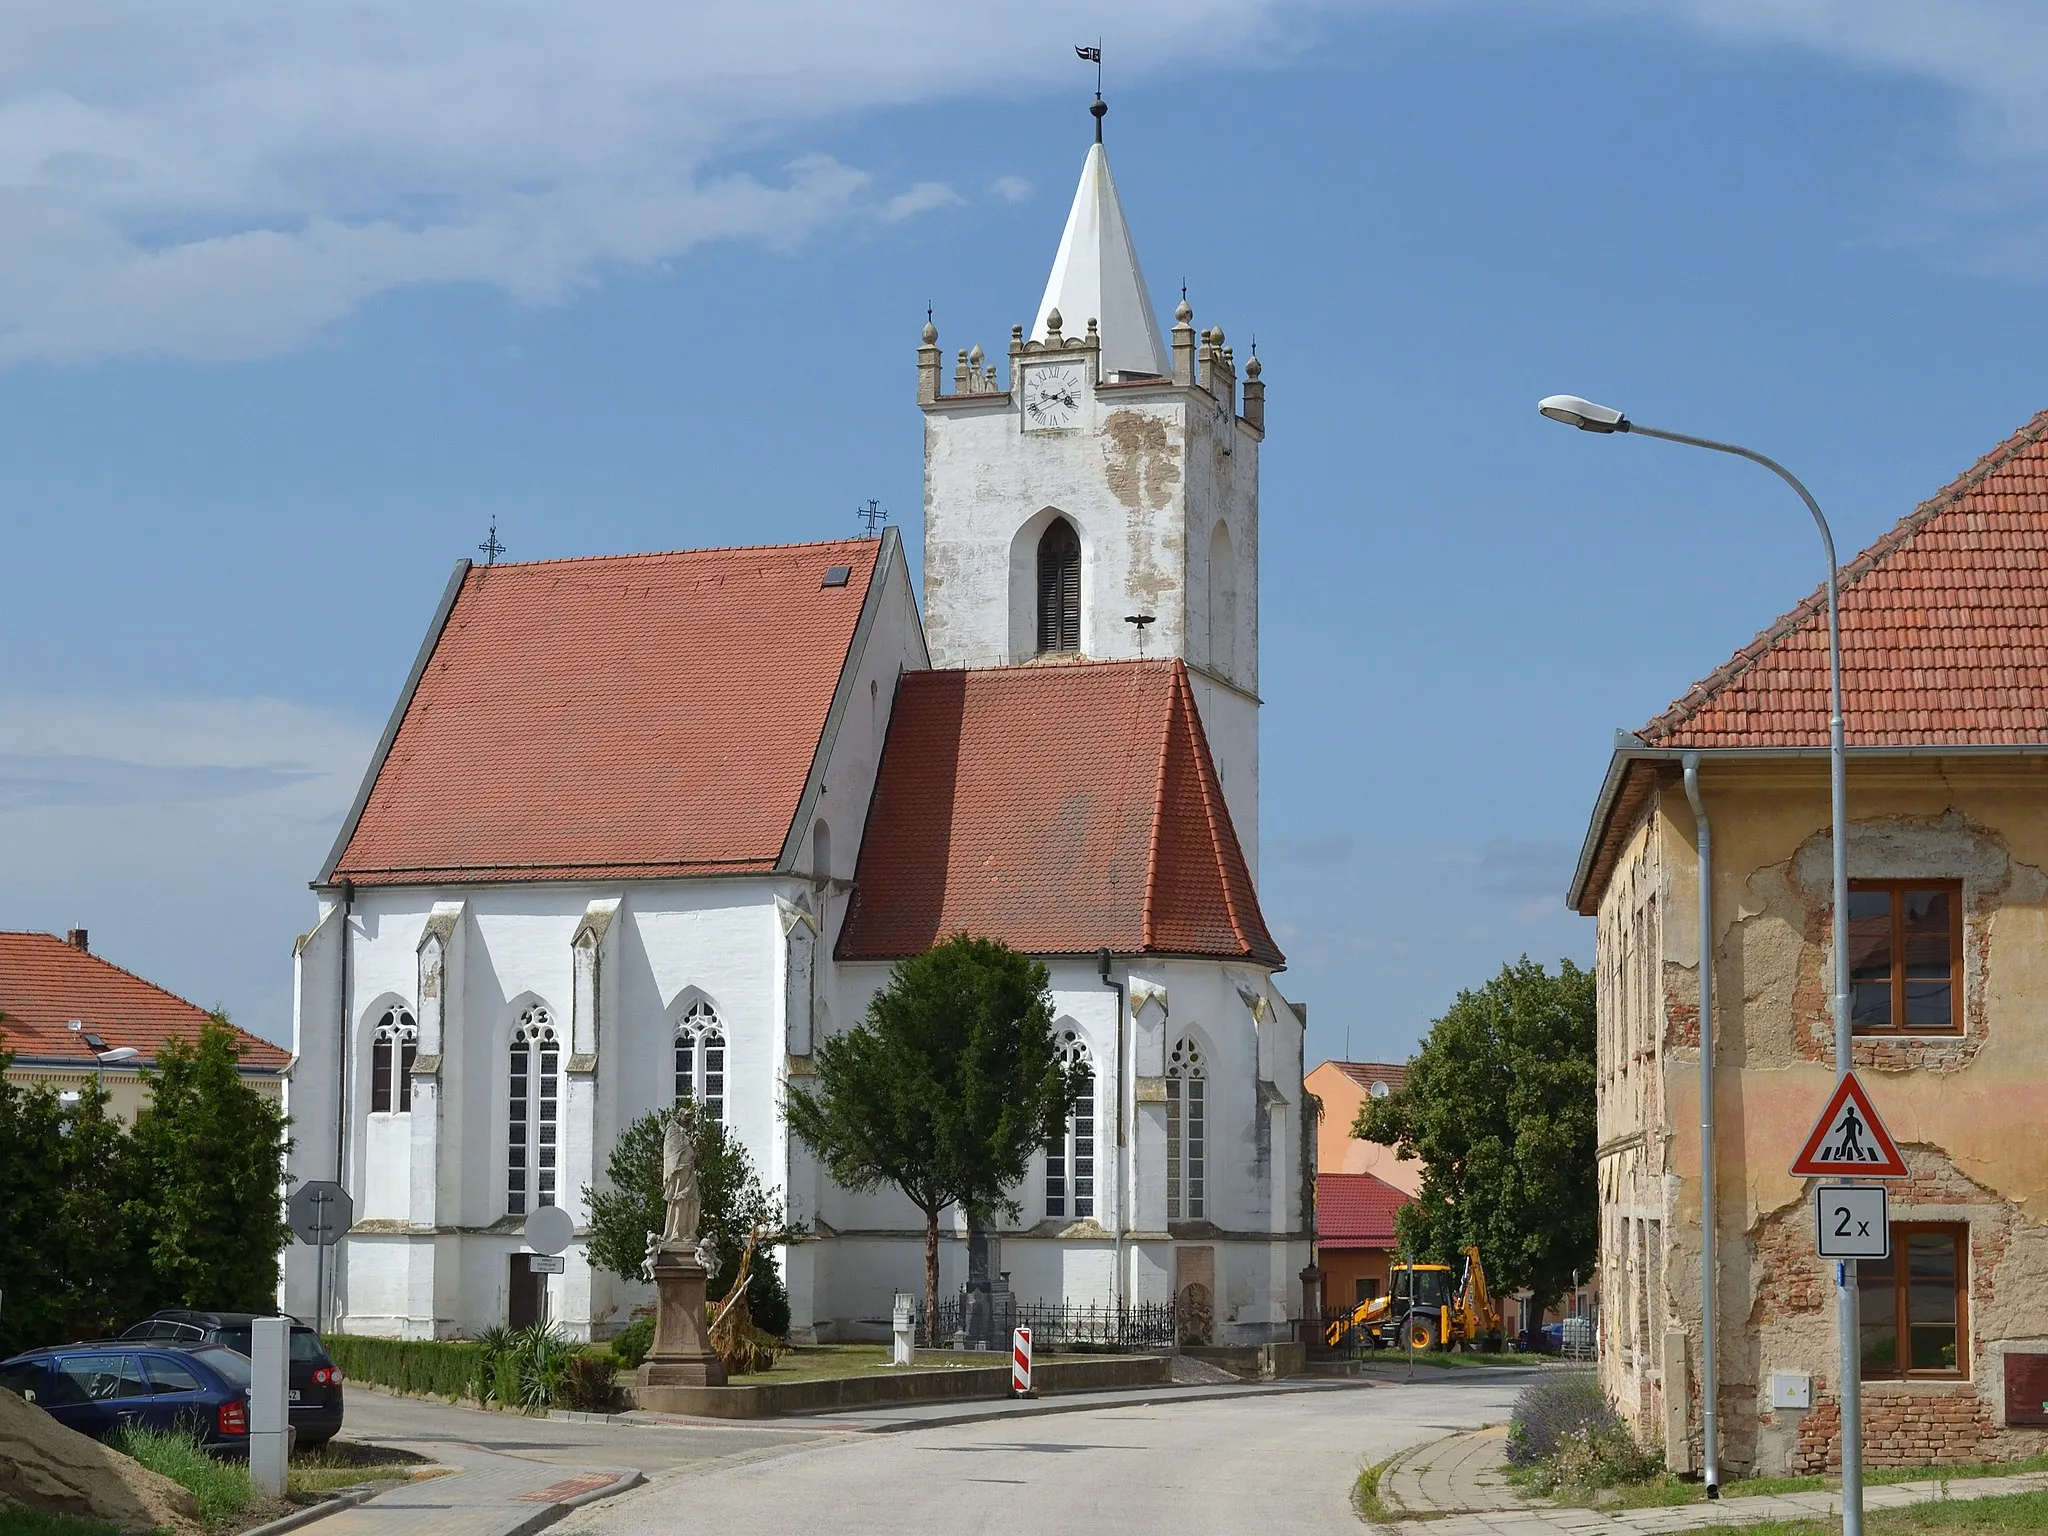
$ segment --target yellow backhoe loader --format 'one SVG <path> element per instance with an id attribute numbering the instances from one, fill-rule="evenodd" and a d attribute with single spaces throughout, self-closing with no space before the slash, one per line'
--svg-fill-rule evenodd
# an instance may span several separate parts
<path id="1" fill-rule="evenodd" d="M 1464 1248 L 1463 1274 L 1454 1285 L 1452 1267 L 1438 1264 L 1397 1264 L 1392 1267 L 1390 1293 L 1364 1302 L 1326 1325 L 1326 1342 L 1334 1349 L 1348 1336 L 1377 1348 L 1406 1346 L 1418 1351 L 1442 1348 L 1499 1351 L 1503 1337 L 1500 1307 L 1491 1294 L 1477 1246 Z"/>

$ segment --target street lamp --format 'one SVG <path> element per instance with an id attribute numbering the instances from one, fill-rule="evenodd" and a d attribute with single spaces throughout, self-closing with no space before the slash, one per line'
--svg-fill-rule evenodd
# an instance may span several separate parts
<path id="1" fill-rule="evenodd" d="M 121 1065 L 138 1060 L 142 1054 L 138 1048 L 124 1046 L 94 1051 L 98 1067 L 99 1090 L 104 1095 L 104 1076 L 105 1068 L 110 1065 Z"/>
<path id="2" fill-rule="evenodd" d="M 1852 1071 L 1847 881 L 1845 740 L 1837 558 L 1829 525 L 1813 496 L 1795 476 L 1771 458 L 1738 445 L 1642 426 L 1615 409 L 1574 396 L 1556 394 L 1538 402 L 1539 413 L 1552 420 L 1597 434 L 1630 433 L 1710 450 L 1750 460 L 1775 473 L 1799 495 L 1818 528 L 1825 552 L 1830 684 L 1830 745 L 1835 1047 L 1838 1081 Z M 1860 1374 L 1857 1295 L 1844 1267 L 1838 1272 L 1844 1536 L 1862 1536 Z M 1706 1397 L 1703 1450 L 1711 1497 L 1718 1468 L 1714 1405 L 1710 1394 Z M 1710 1305 L 1703 1312 L 1709 1388 L 1716 1373 L 1711 1350 L 1714 1328 Z M 1702 987 L 1709 968 L 1705 915 L 1710 893 L 1702 889 Z M 1713 1210 L 1705 1205 L 1703 1260 L 1711 1265 Z M 1711 1147 L 1703 1147 L 1706 1192 L 1712 1189 Z M 1714 1283 L 1709 1272 L 1703 1287 L 1710 1299 Z M 1703 1060 L 1703 1078 L 1710 1074 L 1710 1063 Z M 1703 1056 L 1711 1046 L 1703 1033 Z"/>

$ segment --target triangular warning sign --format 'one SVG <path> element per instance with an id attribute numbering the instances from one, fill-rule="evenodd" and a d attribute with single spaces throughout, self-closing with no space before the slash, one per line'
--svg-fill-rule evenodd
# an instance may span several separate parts
<path id="1" fill-rule="evenodd" d="M 1843 1076 L 1790 1170 L 1795 1177 L 1850 1177 L 1876 1179 L 1906 1178 L 1910 1172 L 1858 1079 L 1851 1073 Z"/>

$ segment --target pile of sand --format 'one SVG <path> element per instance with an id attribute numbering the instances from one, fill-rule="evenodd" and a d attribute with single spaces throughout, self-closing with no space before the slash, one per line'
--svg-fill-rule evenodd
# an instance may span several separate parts
<path id="1" fill-rule="evenodd" d="M 64 1426 L 12 1392 L 0 1388 L 0 1506 L 22 1506 L 41 1511 L 89 1518 L 110 1523 L 124 1532 L 146 1532 L 160 1528 L 184 1536 L 197 1536 L 201 1529 L 193 1495 L 182 1486 L 140 1465 L 136 1461 Z"/>

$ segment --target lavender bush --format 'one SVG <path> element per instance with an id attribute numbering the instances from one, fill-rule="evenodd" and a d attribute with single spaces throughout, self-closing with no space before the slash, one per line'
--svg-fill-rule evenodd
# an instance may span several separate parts
<path id="1" fill-rule="evenodd" d="M 1573 1371 L 1546 1375 L 1526 1388 L 1516 1400 L 1510 1423 L 1507 1456 L 1509 1464 L 1526 1468 L 1554 1456 L 1574 1433 L 1587 1429 L 1601 1435 L 1626 1433 L 1623 1424 L 1592 1374 Z"/>

